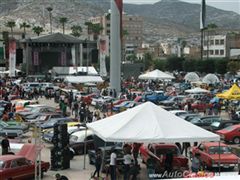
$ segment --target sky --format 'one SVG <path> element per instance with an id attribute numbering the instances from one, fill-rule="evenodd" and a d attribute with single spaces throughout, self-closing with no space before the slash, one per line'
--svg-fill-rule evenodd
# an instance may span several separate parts
<path id="1" fill-rule="evenodd" d="M 240 14 L 240 0 L 206 0 L 206 4 L 210 6 L 212 6 L 220 9 L 232 11 L 236 12 Z M 151 4 L 159 1 L 161 0 L 123 0 L 124 3 L 128 3 L 141 4 Z M 200 4 L 201 2 L 201 0 L 180 0 L 183 1 L 191 3 L 196 3 Z"/>

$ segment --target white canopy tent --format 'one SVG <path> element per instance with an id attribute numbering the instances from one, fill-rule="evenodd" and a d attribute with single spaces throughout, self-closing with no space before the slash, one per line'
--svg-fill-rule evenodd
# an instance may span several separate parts
<path id="1" fill-rule="evenodd" d="M 194 82 L 198 82 L 200 79 L 197 73 L 193 72 L 190 72 L 186 74 L 184 78 L 185 81 Z"/>
<path id="2" fill-rule="evenodd" d="M 139 78 L 139 79 L 148 80 L 171 80 L 176 78 L 172 76 L 157 69 L 156 70 L 149 72 L 145 74 L 140 75 Z"/>
<path id="3" fill-rule="evenodd" d="M 107 142 L 124 142 L 157 143 L 164 142 L 168 143 L 179 142 L 191 142 L 214 141 L 219 141 L 220 137 L 217 135 L 199 127 L 192 124 L 180 118 L 158 106 L 150 102 L 145 103 L 123 112 L 106 118 L 102 120 L 87 124 L 88 128 L 92 130 L 95 134 Z"/>
<path id="4" fill-rule="evenodd" d="M 220 82 L 219 78 L 214 74 L 207 74 L 202 80 L 203 83 L 210 84 L 214 84 Z"/>
<path id="5" fill-rule="evenodd" d="M 103 82 L 103 79 L 99 76 L 66 76 L 64 80 L 65 82 L 72 83 L 99 83 Z"/>
<path id="6" fill-rule="evenodd" d="M 211 92 L 209 91 L 208 90 L 197 87 L 193 89 L 191 89 L 185 90 L 186 93 L 190 93 L 194 94 L 199 93 L 207 93 Z"/>

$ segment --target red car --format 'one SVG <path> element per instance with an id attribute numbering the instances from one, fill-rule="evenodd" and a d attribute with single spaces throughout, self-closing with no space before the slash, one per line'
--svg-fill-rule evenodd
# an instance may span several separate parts
<path id="1" fill-rule="evenodd" d="M 166 155 L 170 150 L 173 154 L 173 170 L 184 171 L 189 169 L 188 160 L 189 159 L 182 155 L 181 154 L 179 148 L 174 144 L 151 144 L 147 146 L 143 145 L 140 147 L 140 151 L 143 162 L 146 163 L 148 159 L 151 156 L 157 161 L 156 172 L 159 173 L 164 171 L 164 164 L 166 157 Z"/>
<path id="2" fill-rule="evenodd" d="M 206 111 L 206 109 L 210 107 L 210 105 L 201 101 L 198 100 L 196 101 L 195 102 L 191 104 L 191 109 L 195 112 L 202 112 Z"/>
<path id="3" fill-rule="evenodd" d="M 82 100 L 88 105 L 90 105 L 92 101 L 92 98 L 96 97 L 96 94 L 92 93 L 92 94 L 83 95 L 80 97 L 84 99 Z"/>
<path id="4" fill-rule="evenodd" d="M 17 155 L 4 155 L 0 156 L 0 179 L 3 180 L 15 179 L 20 180 L 24 180 L 29 179 L 34 177 L 35 173 L 35 162 L 34 160 L 36 156 L 35 154 L 36 146 L 32 144 L 25 144 Z M 50 165 L 48 162 L 43 162 L 42 160 L 41 165 L 41 176 L 49 169 Z"/>
<path id="5" fill-rule="evenodd" d="M 220 163 L 220 167 L 230 169 L 234 169 L 234 167 L 238 165 L 239 158 L 234 154 L 231 151 L 228 145 L 224 144 L 225 143 L 220 143 L 220 146 L 219 146 L 219 142 L 206 142 L 208 143 L 203 143 L 198 146 L 193 147 L 191 151 L 191 155 L 193 156 L 197 153 L 201 154 L 200 155 L 200 159 L 202 163 L 203 166 L 209 169 L 219 167 L 219 161 Z M 220 147 L 220 155 L 219 155 L 219 147 Z M 220 156 L 220 158 L 219 160 L 219 156 Z"/>
<path id="6" fill-rule="evenodd" d="M 232 142 L 236 144 L 240 144 L 240 124 L 235 125 L 231 126 L 225 128 L 221 130 L 216 131 L 216 133 L 220 135 L 221 139 L 222 139 L 227 142 Z"/>

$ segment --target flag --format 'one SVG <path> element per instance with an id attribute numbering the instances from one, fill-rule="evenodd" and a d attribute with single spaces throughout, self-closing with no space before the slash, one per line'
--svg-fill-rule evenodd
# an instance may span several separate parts
<path id="1" fill-rule="evenodd" d="M 204 29 L 205 28 L 206 14 L 206 4 L 205 0 L 202 0 L 201 8 L 200 15 L 200 30 Z"/>
<path id="2" fill-rule="evenodd" d="M 15 76 L 16 62 L 16 42 L 13 38 L 11 41 L 10 39 L 9 46 L 9 75 L 10 77 L 14 77 Z"/>
<path id="3" fill-rule="evenodd" d="M 39 64 L 39 52 L 38 51 L 34 51 L 33 54 L 33 64 L 34 66 L 38 66 Z"/>

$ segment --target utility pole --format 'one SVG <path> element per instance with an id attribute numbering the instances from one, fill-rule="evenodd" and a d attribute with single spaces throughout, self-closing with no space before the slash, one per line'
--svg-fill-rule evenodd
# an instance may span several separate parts
<path id="1" fill-rule="evenodd" d="M 34 144 L 35 142 L 35 150 L 36 156 L 34 157 L 36 157 L 34 165 L 35 165 L 35 180 L 41 180 L 41 173 L 42 175 L 41 168 L 41 148 L 42 144 L 41 139 L 41 128 L 40 123 L 36 122 L 38 123 L 35 123 L 34 132 L 33 136 L 35 141 Z"/>

